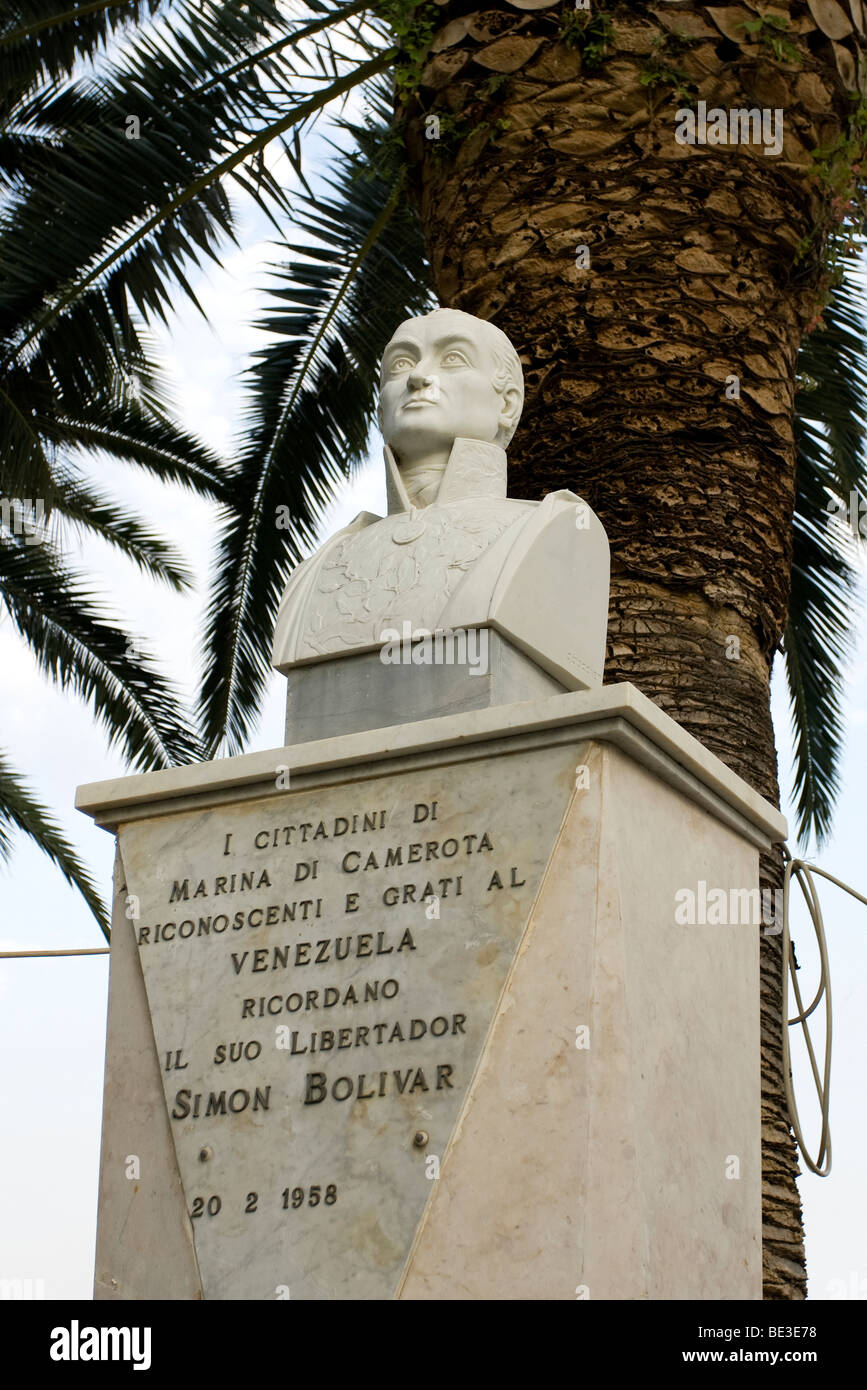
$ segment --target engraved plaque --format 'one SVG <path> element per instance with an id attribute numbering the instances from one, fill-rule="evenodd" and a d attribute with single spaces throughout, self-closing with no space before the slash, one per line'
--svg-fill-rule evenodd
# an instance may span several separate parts
<path id="1" fill-rule="evenodd" d="M 119 844 L 174 1141 L 205 1298 L 373 1299 L 393 1297 L 470 1082 L 572 792 L 580 743 L 296 792 L 120 825 Z"/>

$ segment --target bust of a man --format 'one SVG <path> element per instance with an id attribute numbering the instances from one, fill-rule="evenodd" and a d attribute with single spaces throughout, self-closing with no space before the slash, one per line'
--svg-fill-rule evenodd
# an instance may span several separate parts
<path id="1" fill-rule="evenodd" d="M 607 616 L 609 561 L 607 540 L 599 520 L 574 492 L 557 490 L 538 503 L 507 498 L 507 448 L 519 421 L 524 395 L 521 364 L 510 342 L 498 327 L 461 311 L 440 309 L 402 323 L 385 349 L 381 366 L 379 420 L 385 444 L 388 514 L 383 518 L 364 512 L 294 571 L 283 595 L 274 637 L 273 664 L 287 675 L 297 668 L 379 649 L 397 633 L 491 629 L 568 690 L 601 684 Z"/>

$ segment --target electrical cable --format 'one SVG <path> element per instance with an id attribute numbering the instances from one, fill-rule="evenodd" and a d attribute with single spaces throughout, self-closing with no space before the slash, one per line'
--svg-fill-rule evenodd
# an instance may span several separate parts
<path id="1" fill-rule="evenodd" d="M 101 948 L 63 949 L 48 949 L 17 951 L 0 951 L 0 959 L 57 957 L 62 956 L 83 956 L 109 954 L 109 947 Z"/>
<path id="2" fill-rule="evenodd" d="M 818 1176 L 825 1178 L 831 1171 L 831 1143 L 829 1117 L 831 1053 L 832 1047 L 832 1008 L 830 974 L 824 923 L 813 875 L 817 874 L 827 879 L 867 906 L 867 898 L 829 873 L 803 860 L 793 858 L 784 844 L 782 850 L 785 863 L 782 935 L 783 964 L 781 1020 L 784 1083 L 790 1122 L 803 1159 L 809 1169 Z M 789 918 L 790 883 L 794 875 L 806 900 L 817 941 L 820 958 L 820 976 L 817 992 L 810 1006 L 805 1011 L 796 974 L 797 967 L 790 935 Z M 821 1129 L 818 1154 L 814 1161 L 805 1146 L 792 1080 L 788 1029 L 801 1023 L 820 1107 Z M 821 1081 L 807 1021 L 821 1001 L 827 995 L 826 1010 L 824 1066 Z M 788 990 L 790 976 L 798 1011 L 792 1019 L 788 1018 L 789 997 Z"/>

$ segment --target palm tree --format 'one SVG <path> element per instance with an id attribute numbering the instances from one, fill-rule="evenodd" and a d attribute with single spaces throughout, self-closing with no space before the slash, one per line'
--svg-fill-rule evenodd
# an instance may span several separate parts
<path id="1" fill-rule="evenodd" d="M 0 114 L 0 260 L 4 267 L 0 328 L 0 608 L 32 652 L 41 670 L 64 689 L 83 697 L 131 766 L 144 770 L 200 757 L 201 742 L 179 699 L 138 639 L 107 619 L 105 604 L 86 577 L 71 566 L 66 556 L 76 535 L 97 535 L 124 554 L 144 573 L 181 593 L 193 580 L 171 547 L 91 482 L 84 465 L 103 455 L 134 463 L 162 480 L 181 483 L 206 498 L 221 500 L 227 495 L 227 474 L 208 450 L 173 423 L 164 408 L 167 391 L 126 305 L 126 290 L 119 280 L 89 287 L 43 325 L 29 329 L 44 300 L 45 245 L 16 242 L 18 211 L 24 201 L 50 240 L 58 241 L 55 221 L 75 200 L 74 184 L 56 185 L 46 199 L 36 177 L 54 136 L 51 120 L 41 120 L 27 101 L 30 88 L 46 72 L 64 72 L 84 52 L 81 39 L 60 28 L 58 51 L 36 57 L 35 46 L 14 52 Z M 8 758 L 0 751 L 0 859 L 10 857 L 15 829 L 30 836 L 85 898 L 106 936 L 109 930 L 103 899 L 69 841 Z"/>
<path id="2" fill-rule="evenodd" d="M 798 470 L 795 397 L 798 348 L 822 292 L 823 221 L 837 196 L 850 201 L 864 144 L 867 106 L 854 88 L 862 49 L 854 22 L 837 3 L 790 4 L 788 18 L 763 19 L 712 5 L 594 5 L 592 19 L 546 6 L 526 13 L 521 9 L 468 14 L 450 6 L 406 118 L 407 141 L 438 296 L 498 323 L 518 347 L 531 388 L 512 462 L 512 491 L 530 498 L 567 484 L 587 498 L 604 522 L 613 551 L 607 680 L 631 680 L 769 800 L 779 799 L 769 692 L 773 656 L 784 641 L 803 750 L 801 797 L 821 827 L 831 770 L 814 724 L 826 714 L 809 698 L 834 669 L 833 625 L 823 633 L 814 602 L 845 625 L 839 567 L 815 562 L 830 548 L 822 485 L 840 486 L 828 462 L 818 487 L 807 456 Z M 796 1155 L 781 1099 L 782 1059 L 779 1039 L 781 948 L 777 937 L 763 937 L 761 968 L 765 1295 L 790 1298 L 802 1292 L 803 1247 L 795 1182 Z M 767 108 L 784 119 L 785 146 L 777 162 L 759 147 L 681 146 L 674 137 L 676 111 L 704 100 L 709 108 Z M 425 137 L 425 120 L 438 112 L 447 132 L 459 123 L 455 157 L 443 159 Z M 780 863 L 764 856 L 764 882 L 779 885 Z M 788 617 L 792 576 L 805 610 Z M 576 264 L 576 246 L 588 246 L 591 274 Z M 507 78 L 490 99 L 491 76 Z"/>
<path id="3" fill-rule="evenodd" d="M 100 69 L 94 57 L 116 17 L 110 0 L 87 8 L 94 76 L 64 85 L 60 55 L 74 48 L 67 15 L 34 29 L 31 5 L 21 1 L 0 43 L 25 115 L 12 136 L 17 195 L 2 236 L 12 267 L 31 266 L 8 361 L 21 360 L 95 290 L 113 286 L 118 304 L 158 313 L 197 255 L 218 256 L 234 226 L 226 181 L 235 179 L 276 223 L 277 256 L 263 324 L 275 338 L 250 364 L 247 425 L 232 479 L 211 604 L 201 716 L 208 749 L 241 749 L 265 683 L 271 632 L 284 581 L 310 541 L 331 485 L 364 457 L 372 419 L 378 350 L 399 318 L 435 298 L 497 321 L 521 352 L 528 388 L 523 424 L 512 446 L 512 494 L 536 499 L 553 487 L 571 486 L 594 505 L 612 542 L 612 583 L 607 680 L 631 680 L 771 801 L 779 800 L 768 691 L 774 653 L 784 651 L 796 742 L 800 835 L 830 829 L 842 732 L 835 685 L 853 641 L 849 586 L 855 535 L 831 511 L 867 493 L 861 442 L 867 411 L 863 334 L 852 284 L 843 277 L 864 221 L 860 169 L 867 119 L 863 0 L 794 0 L 766 15 L 756 3 L 594 0 L 588 10 L 554 0 L 507 0 L 481 10 L 464 0 L 274 5 L 268 0 L 178 0 Z M 797 1162 L 782 1091 L 779 940 L 762 938 L 762 1043 L 765 1296 L 800 1299 L 805 1289 Z M 786 140 L 777 159 L 752 146 L 679 145 L 676 114 L 699 106 L 780 111 Z M 304 182 L 301 146 L 315 119 L 357 89 L 368 97 L 366 120 L 342 118 L 329 189 L 315 197 Z M 59 188 L 73 226 L 54 246 L 46 222 Z M 285 152 L 303 189 L 288 195 L 270 148 Z M 763 880 L 780 882 L 780 861 L 764 857 Z"/>

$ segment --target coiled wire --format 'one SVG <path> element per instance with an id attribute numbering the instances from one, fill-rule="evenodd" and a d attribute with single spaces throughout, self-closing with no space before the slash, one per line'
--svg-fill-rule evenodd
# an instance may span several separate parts
<path id="1" fill-rule="evenodd" d="M 817 1176 L 826 1177 L 831 1169 L 831 1140 L 829 1122 L 830 1076 L 832 1045 L 832 1008 L 830 974 L 824 922 L 813 875 L 819 874 L 867 906 L 867 898 L 829 873 L 792 856 L 784 844 L 782 850 L 785 863 L 782 932 L 783 968 L 781 1020 L 784 1083 L 790 1122 L 805 1164 Z M 820 977 L 816 995 L 809 1007 L 805 1010 L 801 996 L 789 925 L 789 901 L 792 876 L 796 878 L 806 901 L 817 940 L 820 958 Z M 812 1158 L 805 1145 L 792 1080 L 788 1029 L 801 1023 L 820 1107 L 821 1131 L 817 1158 Z M 807 1021 L 825 995 L 826 1007 L 824 1064 L 821 1079 Z M 798 1013 L 788 1019 L 790 977 Z"/>

